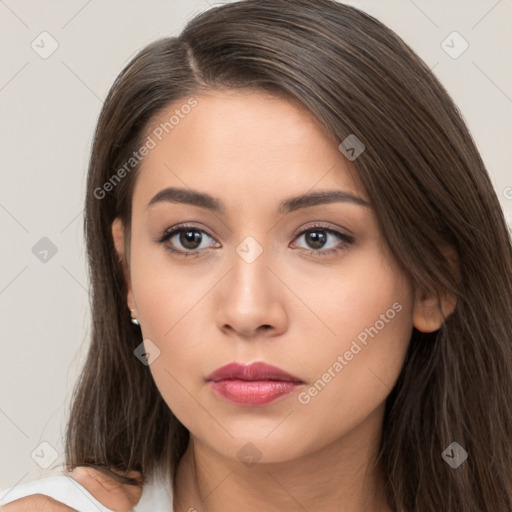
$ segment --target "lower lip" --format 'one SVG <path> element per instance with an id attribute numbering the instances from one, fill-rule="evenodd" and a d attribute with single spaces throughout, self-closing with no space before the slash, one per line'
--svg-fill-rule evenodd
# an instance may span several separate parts
<path id="1" fill-rule="evenodd" d="M 217 394 L 231 402 L 241 405 L 250 406 L 260 406 L 269 404 L 284 396 L 293 392 L 301 384 L 296 382 L 267 380 L 259 381 L 249 381 L 234 379 L 235 380 L 210 381 L 209 383 L 212 390 Z"/>

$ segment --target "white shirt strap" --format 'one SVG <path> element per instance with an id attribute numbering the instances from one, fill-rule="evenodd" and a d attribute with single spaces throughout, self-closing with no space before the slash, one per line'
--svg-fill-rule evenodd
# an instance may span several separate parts
<path id="1" fill-rule="evenodd" d="M 100 503 L 96 498 L 80 484 L 70 476 L 63 475 L 61 476 L 54 476 L 19 484 L 11 488 L 5 489 L 0 492 L 0 506 L 30 495 L 39 494 L 48 496 L 72 508 L 78 512 L 115 512 Z"/>

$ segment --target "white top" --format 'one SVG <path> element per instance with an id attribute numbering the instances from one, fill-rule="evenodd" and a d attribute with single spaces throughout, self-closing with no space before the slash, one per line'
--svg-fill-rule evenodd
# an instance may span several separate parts
<path id="1" fill-rule="evenodd" d="M 79 483 L 71 477 L 66 475 L 58 475 L 20 484 L 0 491 L 0 506 L 5 505 L 20 498 L 35 494 L 43 494 L 65 504 L 78 512 L 115 512 L 103 505 Z M 173 505 L 172 490 L 169 484 L 169 480 L 165 478 L 163 474 L 158 473 L 156 477 L 147 481 L 144 485 L 140 501 L 133 507 L 132 512 L 173 512 Z"/>

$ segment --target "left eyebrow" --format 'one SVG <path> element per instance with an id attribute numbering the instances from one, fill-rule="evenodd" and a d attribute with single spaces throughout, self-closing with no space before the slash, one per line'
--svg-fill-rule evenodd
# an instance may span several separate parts
<path id="1" fill-rule="evenodd" d="M 340 190 L 332 190 L 328 191 L 320 191 L 301 195 L 287 199 L 281 203 L 278 209 L 278 213 L 283 214 L 295 211 L 302 208 L 324 204 L 340 202 L 343 203 L 351 203 L 369 208 L 371 208 L 371 204 L 365 200 L 348 192 Z"/>
<path id="2" fill-rule="evenodd" d="M 286 214 L 304 208 L 323 204 L 334 203 L 350 203 L 369 208 L 371 208 L 371 204 L 360 197 L 345 191 L 339 190 L 328 190 L 309 193 L 289 198 L 281 202 L 277 210 L 277 214 Z M 206 193 L 193 190 L 172 187 L 168 187 L 158 192 L 150 201 L 146 207 L 146 209 L 158 203 L 182 203 L 200 207 L 219 213 L 223 213 L 226 211 L 225 206 L 220 199 L 214 197 Z"/>

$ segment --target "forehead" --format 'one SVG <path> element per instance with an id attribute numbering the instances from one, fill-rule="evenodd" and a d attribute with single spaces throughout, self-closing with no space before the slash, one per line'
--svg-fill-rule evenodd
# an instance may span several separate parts
<path id="1" fill-rule="evenodd" d="M 339 151 L 335 140 L 312 114 L 295 101 L 258 90 L 226 90 L 214 91 L 188 98 L 183 98 L 162 110 L 147 127 L 146 134 L 152 141 L 152 147 L 142 160 L 133 200 L 148 202 L 154 194 L 165 187 L 176 186 L 203 190 L 223 199 L 226 204 L 235 201 L 277 200 L 295 194 L 302 194 L 317 187 L 323 190 L 331 188 L 342 189 L 367 199 L 354 167 Z"/>

